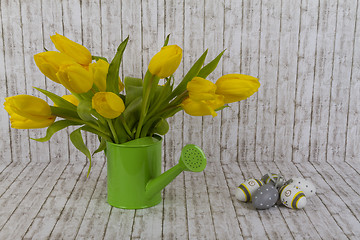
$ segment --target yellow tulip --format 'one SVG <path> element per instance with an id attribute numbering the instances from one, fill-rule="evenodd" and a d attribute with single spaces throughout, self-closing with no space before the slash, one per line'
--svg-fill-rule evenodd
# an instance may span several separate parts
<path id="1" fill-rule="evenodd" d="M 99 61 L 90 64 L 89 66 L 93 73 L 94 79 L 94 83 L 98 88 L 101 92 L 107 91 L 106 90 L 106 79 L 109 67 L 109 63 L 101 59 L 97 60 Z M 121 81 L 119 76 L 119 91 L 121 91 L 124 89 L 124 85 Z"/>
<path id="2" fill-rule="evenodd" d="M 216 90 L 216 85 L 210 81 L 200 77 L 194 77 L 187 85 L 187 89 L 189 93 L 189 97 L 193 100 L 197 101 L 208 100 L 212 100 L 216 98 L 215 92 Z"/>
<path id="3" fill-rule="evenodd" d="M 75 105 L 76 106 L 78 106 L 79 102 L 79 100 L 73 95 L 66 95 L 62 96 L 62 98 L 71 103 Z"/>
<path id="4" fill-rule="evenodd" d="M 217 88 L 216 90 L 216 94 L 223 95 L 225 103 L 230 103 L 243 100 L 249 97 L 256 92 L 260 86 L 260 84 L 257 78 L 248 75 L 238 74 L 228 74 L 219 78 L 216 83 Z"/>
<path id="5" fill-rule="evenodd" d="M 65 54 L 69 56 L 75 60 L 78 63 L 82 65 L 89 65 L 92 61 L 92 57 L 90 51 L 85 47 L 67 38 L 66 37 L 56 33 L 57 34 L 50 37 L 55 46 L 60 52 Z"/>
<path id="6" fill-rule="evenodd" d="M 34 59 L 36 64 L 40 70 L 45 76 L 54 81 L 58 83 L 60 83 L 56 75 L 59 69 L 60 65 L 63 65 L 72 64 L 76 62 L 70 57 L 62 53 L 57 52 L 53 51 L 46 51 L 48 52 L 44 52 L 34 55 Z"/>
<path id="7" fill-rule="evenodd" d="M 180 64 L 182 56 L 182 50 L 179 46 L 175 45 L 170 45 L 168 46 L 162 47 L 161 49 L 151 60 L 148 68 L 151 74 L 154 75 L 158 76 L 159 78 L 163 78 L 168 77 L 174 73 Z"/>
<path id="8" fill-rule="evenodd" d="M 87 92 L 92 88 L 93 84 L 93 75 L 91 69 L 88 70 L 78 64 L 74 64 L 70 65 L 67 65 L 61 66 L 57 74 L 56 75 L 58 78 L 60 83 L 65 87 L 71 92 L 76 93 L 83 93 Z"/>
<path id="9" fill-rule="evenodd" d="M 49 126 L 54 122 L 56 117 L 51 115 L 51 110 L 49 105 L 43 100 L 39 98 L 33 96 L 27 95 L 19 95 L 6 98 L 4 103 L 5 109 L 9 114 L 12 128 L 23 129 L 39 128 L 43 128 Z"/>
<path id="10" fill-rule="evenodd" d="M 215 99 L 214 100 L 200 101 L 195 101 L 190 98 L 190 97 L 183 100 L 181 106 L 187 114 L 194 116 L 199 116 L 212 115 L 214 118 L 218 114 L 214 111 L 224 105 L 224 97 L 220 95 L 216 95 Z"/>
<path id="11" fill-rule="evenodd" d="M 112 119 L 118 117 L 125 110 L 125 106 L 123 101 L 119 96 L 114 93 L 110 92 L 98 92 L 93 96 L 92 101 L 92 108 L 96 110 L 100 115 L 106 118 Z"/>
<path id="12" fill-rule="evenodd" d="M 54 123 L 55 117 L 55 116 L 50 117 L 46 119 L 40 120 L 42 121 L 37 120 L 33 120 L 25 118 L 15 113 L 10 116 L 11 127 L 17 129 L 31 129 L 44 128 L 49 126 Z"/>

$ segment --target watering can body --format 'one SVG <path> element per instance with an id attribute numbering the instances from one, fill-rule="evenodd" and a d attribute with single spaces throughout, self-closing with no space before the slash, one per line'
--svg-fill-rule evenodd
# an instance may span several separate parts
<path id="1" fill-rule="evenodd" d="M 107 173 L 108 203 L 115 207 L 129 209 L 135 209 L 151 207 L 161 202 L 161 190 L 180 174 L 183 171 L 187 171 L 198 172 L 203 171 L 206 165 L 206 157 L 200 148 L 195 145 L 191 144 L 186 145 L 182 150 L 179 163 L 174 166 L 165 172 L 161 174 L 162 156 L 162 138 L 158 136 L 137 139 L 121 144 L 116 144 L 107 142 L 106 152 L 107 158 Z"/>
<path id="2" fill-rule="evenodd" d="M 107 159 L 107 177 L 108 203 L 112 206 L 119 208 L 130 209 L 137 209 L 151 207 L 156 205 L 161 202 L 161 189 L 151 194 L 147 194 L 147 185 L 150 180 L 155 179 L 161 174 L 162 156 L 162 138 L 158 136 L 135 140 L 122 144 L 107 143 L 106 153 Z"/>

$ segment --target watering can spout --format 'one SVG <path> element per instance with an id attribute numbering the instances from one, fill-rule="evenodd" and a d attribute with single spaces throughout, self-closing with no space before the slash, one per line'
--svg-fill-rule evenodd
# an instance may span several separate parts
<path id="1" fill-rule="evenodd" d="M 202 150 L 198 146 L 191 144 L 187 144 L 182 150 L 180 159 L 179 163 L 159 176 L 153 179 L 149 180 L 146 186 L 146 195 L 149 199 L 155 194 L 161 191 L 165 187 L 173 180 L 183 171 L 201 172 L 205 169 L 206 165 L 206 158 Z"/>

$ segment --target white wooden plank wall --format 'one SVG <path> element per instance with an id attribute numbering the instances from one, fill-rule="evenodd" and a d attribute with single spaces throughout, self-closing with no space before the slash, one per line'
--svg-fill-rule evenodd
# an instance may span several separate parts
<path id="1" fill-rule="evenodd" d="M 45 77 L 37 70 L 32 56 L 45 48 L 54 49 L 48 36 L 57 32 L 85 45 L 94 54 L 112 58 L 116 47 L 126 36 L 130 36 L 121 71 L 122 78 L 127 75 L 141 77 L 145 73 L 149 60 L 160 48 L 166 35 L 171 33 L 170 44 L 179 44 L 184 50 L 183 61 L 175 75 L 178 82 L 205 49 L 209 49 L 208 61 L 226 48 L 224 56 L 217 69 L 208 79 L 214 81 L 224 73 L 242 73 L 259 77 L 262 85 L 258 93 L 241 103 L 233 103 L 215 118 L 209 117 L 193 117 L 180 113 L 170 120 L 171 130 L 165 138 L 164 149 L 165 156 L 178 156 L 181 146 L 191 142 L 203 147 L 213 162 L 220 161 L 211 157 L 220 155 L 221 161 L 266 161 L 281 160 L 299 162 L 307 161 L 322 162 L 358 162 L 360 154 L 359 102 L 360 98 L 360 53 L 359 4 L 357 0 L 335 1 L 320 0 L 316 1 L 225 0 L 179 1 L 147 1 L 143 0 L 129 1 L 80 1 L 2 0 L 0 15 L 0 81 L 1 106 L 5 97 L 20 94 L 29 94 L 41 96 L 32 86 L 44 88 L 62 95 L 67 92 Z M 38 143 L 28 138 L 43 136 L 45 130 L 11 130 L 6 111 L 0 108 L 0 172 L 20 163 L 25 166 L 31 162 L 47 163 L 56 160 L 86 163 L 85 158 L 72 147 L 68 139 L 68 131 L 57 133 L 49 143 Z M 90 148 L 96 148 L 96 138 L 89 135 L 86 140 Z M 168 193 L 190 197 L 197 197 L 188 191 L 184 192 Z M 194 176 L 185 174 L 184 182 L 192 182 Z M 208 182 L 208 176 L 196 176 L 200 182 Z M 167 159 L 172 166 L 173 160 Z"/>

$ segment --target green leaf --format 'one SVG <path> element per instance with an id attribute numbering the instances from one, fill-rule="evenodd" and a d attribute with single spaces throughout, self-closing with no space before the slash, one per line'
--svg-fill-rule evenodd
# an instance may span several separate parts
<path id="1" fill-rule="evenodd" d="M 50 106 L 52 114 L 53 115 L 64 118 L 72 118 L 76 119 L 81 120 L 77 112 L 73 110 L 72 110 L 65 108 L 60 107 Z"/>
<path id="2" fill-rule="evenodd" d="M 81 100 L 78 106 L 77 107 L 77 112 L 81 119 L 85 121 L 96 123 L 96 119 L 92 116 L 91 111 L 92 113 L 92 105 L 90 101 L 85 100 Z"/>
<path id="3" fill-rule="evenodd" d="M 197 76 L 199 77 L 206 78 L 209 74 L 213 72 L 217 66 L 222 56 L 225 51 L 224 49 L 218 56 L 205 66 L 201 69 Z"/>
<path id="4" fill-rule="evenodd" d="M 126 122 L 130 129 L 133 129 L 135 126 L 136 128 L 136 123 L 137 123 L 140 117 L 142 103 L 142 99 L 141 95 L 134 100 L 126 107 L 124 112 L 122 113 L 124 117 L 125 122 Z"/>
<path id="5" fill-rule="evenodd" d="M 106 149 L 106 141 L 102 138 L 100 138 L 100 143 L 98 148 L 93 152 L 92 156 L 95 155 L 95 154 L 100 152 Z"/>
<path id="6" fill-rule="evenodd" d="M 124 83 L 125 85 L 126 96 L 125 105 L 126 107 L 133 101 L 140 96 L 142 96 L 143 88 L 142 83 L 142 79 L 139 78 L 125 77 Z"/>
<path id="7" fill-rule="evenodd" d="M 92 133 L 93 133 L 108 141 L 112 141 L 110 137 L 102 132 L 99 131 L 87 125 L 84 126 L 79 129 L 85 131 Z"/>
<path id="8" fill-rule="evenodd" d="M 205 60 L 208 50 L 206 50 L 202 55 L 195 63 L 188 72 L 180 83 L 175 89 L 172 93 L 167 99 L 169 101 L 175 97 L 183 93 L 186 89 L 187 83 L 197 76 Z"/>
<path id="9" fill-rule="evenodd" d="M 89 167 L 87 175 L 88 178 L 91 168 L 91 155 L 89 150 L 86 146 L 84 142 L 82 137 L 80 128 L 74 131 L 70 134 L 70 139 L 74 146 L 86 156 L 89 160 Z"/>
<path id="10" fill-rule="evenodd" d="M 33 87 L 37 90 L 41 92 L 50 98 L 54 103 L 55 104 L 59 107 L 66 108 L 66 109 L 75 110 L 76 112 L 76 107 L 75 105 L 71 103 L 59 96 L 46 90 L 41 89 L 36 87 Z"/>
<path id="11" fill-rule="evenodd" d="M 128 136 L 128 135 L 121 121 L 121 117 L 119 117 L 115 119 L 115 122 L 114 127 L 118 137 L 118 139 L 120 143 L 124 143 L 132 139 Z"/>
<path id="12" fill-rule="evenodd" d="M 96 60 L 97 61 L 101 59 L 107 62 L 109 61 L 104 57 L 98 56 L 92 56 L 92 60 Z"/>
<path id="13" fill-rule="evenodd" d="M 69 126 L 74 125 L 82 125 L 84 124 L 68 120 L 62 120 L 55 122 L 47 128 L 46 136 L 42 138 L 34 139 L 36 138 L 30 138 L 33 140 L 40 142 L 44 142 L 50 140 L 50 139 L 53 135 L 54 134 L 59 131 Z"/>
<path id="14" fill-rule="evenodd" d="M 114 58 L 110 64 L 106 80 L 106 91 L 108 92 L 112 92 L 116 94 L 120 93 L 119 92 L 119 69 L 122 59 L 123 53 L 127 44 L 129 37 L 127 37 L 119 46 L 117 50 L 117 52 Z"/>
<path id="15" fill-rule="evenodd" d="M 163 46 L 164 46 L 164 47 L 168 45 L 170 34 L 168 34 L 166 38 Z"/>

